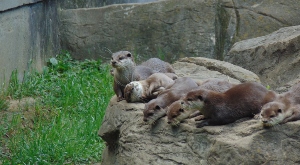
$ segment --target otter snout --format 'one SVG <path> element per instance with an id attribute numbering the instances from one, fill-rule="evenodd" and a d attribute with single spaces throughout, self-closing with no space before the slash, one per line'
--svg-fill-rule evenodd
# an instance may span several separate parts
<path id="1" fill-rule="evenodd" d="M 147 118 L 143 118 L 143 119 L 144 122 L 148 122 L 148 119 Z"/>
<path id="2" fill-rule="evenodd" d="M 116 65 L 117 62 L 115 61 L 111 61 L 111 62 L 112 65 Z"/>

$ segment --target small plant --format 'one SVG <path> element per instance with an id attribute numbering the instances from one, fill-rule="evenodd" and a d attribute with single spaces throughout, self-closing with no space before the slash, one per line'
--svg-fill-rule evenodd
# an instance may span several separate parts
<path id="1" fill-rule="evenodd" d="M 0 97 L 0 112 L 8 109 L 8 103 L 5 99 Z"/>

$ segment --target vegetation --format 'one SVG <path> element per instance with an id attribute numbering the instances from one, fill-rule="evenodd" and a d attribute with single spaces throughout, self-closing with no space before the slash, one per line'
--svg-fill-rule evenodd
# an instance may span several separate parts
<path id="1" fill-rule="evenodd" d="M 51 58 L 42 73 L 32 72 L 26 73 L 22 82 L 18 82 L 17 71 L 13 72 L 10 81 L 6 90 L 2 90 L 0 100 L 0 108 L 3 107 L 0 111 L 0 125 L 1 141 L 0 149 L 1 153 L 0 158 L 0 164 L 89 164 L 100 161 L 104 143 L 97 134 L 103 118 L 109 100 L 113 94 L 112 85 L 112 77 L 109 73 L 109 66 L 100 62 L 102 61 L 87 60 L 80 62 L 72 60 L 69 53 L 65 52 L 55 58 Z M 4 98 L 9 98 L 16 100 L 22 101 L 22 98 L 34 98 L 34 103 L 25 104 L 16 110 L 7 110 L 7 104 Z"/>

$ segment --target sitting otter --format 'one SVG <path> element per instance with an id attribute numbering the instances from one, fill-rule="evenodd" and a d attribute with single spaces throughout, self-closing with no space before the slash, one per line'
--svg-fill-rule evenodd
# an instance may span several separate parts
<path id="1" fill-rule="evenodd" d="M 185 99 L 188 99 L 184 95 L 181 99 L 171 104 L 168 108 L 167 113 L 168 123 L 173 125 L 177 125 L 183 120 L 191 116 L 191 115 L 195 116 L 197 114 L 192 114 L 197 111 L 198 111 L 197 107 L 196 107 L 192 109 L 187 108 L 184 103 L 188 100 Z M 223 93 L 224 92 L 231 88 L 236 84 L 229 83 L 229 82 L 222 79 L 212 78 L 205 81 L 197 88 L 191 91 L 192 92 L 196 92 L 194 91 L 205 89 Z M 202 114 L 201 116 L 196 119 L 196 120 L 203 119 L 203 118 Z M 189 95 L 189 93 L 186 94 Z M 198 112 L 197 115 L 199 114 Z"/>
<path id="2" fill-rule="evenodd" d="M 144 115 L 144 121 L 149 123 L 152 124 L 157 120 L 162 117 L 166 115 L 166 111 L 165 108 L 175 101 L 179 99 L 185 94 L 191 90 L 199 86 L 197 84 L 193 79 L 186 77 L 182 77 L 184 78 L 179 78 L 175 80 L 174 84 L 161 93 L 159 94 L 157 98 L 152 100 L 145 104 L 145 110 L 143 111 Z"/>
<path id="3" fill-rule="evenodd" d="M 159 72 L 174 72 L 174 71 L 170 64 L 161 60 L 156 58 L 152 58 L 148 60 L 142 65 L 140 65 L 136 66 L 133 55 L 130 52 L 126 51 L 120 51 L 112 54 L 111 65 L 113 68 L 111 71 L 111 75 L 115 76 L 114 77 L 114 83 L 113 87 L 114 91 L 117 96 L 118 100 L 116 101 L 120 101 L 124 99 L 124 89 L 127 84 L 133 81 L 137 81 L 146 79 L 147 78 L 154 73 Z"/>
<path id="4" fill-rule="evenodd" d="M 170 86 L 174 84 L 174 80 L 172 78 L 177 77 L 174 73 L 172 77 L 171 79 L 168 75 L 167 75 L 163 73 L 154 73 L 145 80 L 138 81 L 134 81 L 127 84 L 124 90 L 125 98 L 127 102 L 137 102 L 146 101 L 154 98 L 165 89 Z"/>
<path id="5" fill-rule="evenodd" d="M 299 82 L 293 86 L 290 90 L 282 94 L 278 94 L 275 100 L 266 104 L 262 107 L 260 115 L 260 119 L 262 122 L 264 127 L 270 127 L 279 124 L 283 124 L 287 122 L 292 121 L 299 120 L 300 118 L 300 82 Z"/>
<path id="6" fill-rule="evenodd" d="M 213 125 L 222 125 L 234 122 L 239 119 L 247 117 L 252 117 L 256 114 L 260 112 L 260 108 L 266 103 L 272 101 L 275 97 L 275 93 L 266 89 L 265 87 L 260 84 L 252 82 L 239 84 L 222 93 L 204 89 L 189 92 L 186 97 L 186 102 L 184 102 L 184 109 L 197 109 L 204 115 L 205 119 L 201 122 L 195 125 L 199 128 L 204 126 Z"/>

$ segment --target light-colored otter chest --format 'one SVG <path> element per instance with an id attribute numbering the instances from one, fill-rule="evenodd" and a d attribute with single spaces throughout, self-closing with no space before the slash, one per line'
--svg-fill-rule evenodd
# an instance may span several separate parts
<path id="1" fill-rule="evenodd" d="M 129 83 L 135 80 L 135 78 L 133 72 L 134 71 L 133 68 L 122 68 L 122 70 L 120 69 L 117 70 L 116 68 L 114 71 L 114 77 L 116 81 L 117 84 L 121 86 L 125 86 L 124 87 Z"/>

